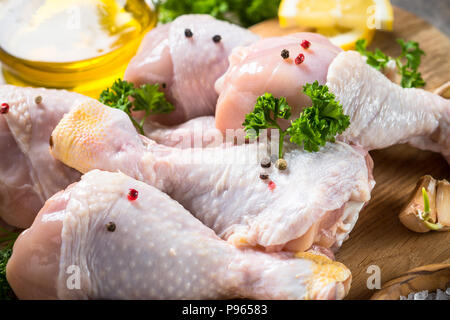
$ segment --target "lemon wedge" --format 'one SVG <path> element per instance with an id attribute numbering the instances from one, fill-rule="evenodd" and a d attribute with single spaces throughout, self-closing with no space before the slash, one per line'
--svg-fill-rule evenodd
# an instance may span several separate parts
<path id="1" fill-rule="evenodd" d="M 317 28 L 316 32 L 325 36 L 329 38 L 332 43 L 337 46 L 340 47 L 344 50 L 351 50 L 355 49 L 356 42 L 361 39 L 365 39 L 367 44 L 370 44 L 375 34 L 375 30 L 371 29 L 359 30 L 355 29 L 351 30 L 340 28 Z"/>
<path id="2" fill-rule="evenodd" d="M 287 27 L 300 26 L 318 28 L 331 28 L 336 27 L 361 30 L 374 29 L 392 31 L 394 17 L 393 8 L 389 0 L 283 0 L 279 8 L 279 22 L 282 27 Z"/>

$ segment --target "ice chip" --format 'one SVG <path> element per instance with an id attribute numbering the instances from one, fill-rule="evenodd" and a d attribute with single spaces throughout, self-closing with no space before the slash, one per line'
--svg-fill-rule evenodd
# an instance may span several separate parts
<path id="1" fill-rule="evenodd" d="M 414 294 L 414 300 L 426 300 L 426 299 L 428 295 L 428 291 L 426 290 L 419 292 Z"/>
<path id="2" fill-rule="evenodd" d="M 436 300 L 448 300 L 448 298 L 444 291 L 440 290 L 442 289 L 437 289 L 436 296 Z"/>

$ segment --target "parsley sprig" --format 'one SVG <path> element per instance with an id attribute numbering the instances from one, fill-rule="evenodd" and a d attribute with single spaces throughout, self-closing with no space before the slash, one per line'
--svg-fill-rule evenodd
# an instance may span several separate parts
<path id="1" fill-rule="evenodd" d="M 174 110 L 174 106 L 169 102 L 167 101 L 163 92 L 159 91 L 159 84 L 150 85 L 149 83 L 136 88 L 134 84 L 120 79 L 117 79 L 111 87 L 103 91 L 100 96 L 99 101 L 108 106 L 122 110 L 128 115 L 135 126 L 141 134 L 144 134 L 143 126 L 146 118 L 150 115 L 170 113 Z M 133 118 L 132 113 L 134 111 L 144 111 L 145 115 L 139 122 Z"/>
<path id="2" fill-rule="evenodd" d="M 12 254 L 12 247 L 19 234 L 15 232 L 10 232 L 0 227 L 0 231 L 6 234 L 0 239 L 0 300 L 10 300 L 15 299 L 15 295 L 12 290 L 6 278 L 6 267 L 9 260 Z"/>
<path id="3" fill-rule="evenodd" d="M 259 97 L 252 113 L 247 114 L 243 125 L 247 133 L 247 137 L 252 139 L 260 136 L 260 131 L 266 129 L 274 128 L 279 130 L 279 157 L 282 158 L 283 141 L 287 132 L 281 128 L 277 122 L 278 119 L 283 119 L 288 120 L 291 116 L 291 108 L 287 103 L 286 98 L 275 98 L 272 94 L 266 93 L 264 95 Z"/>
<path id="4" fill-rule="evenodd" d="M 402 39 L 398 39 L 397 42 L 402 48 L 402 52 L 400 56 L 394 59 L 388 56 L 379 49 L 376 49 L 373 53 L 367 50 L 367 41 L 363 39 L 356 42 L 356 50 L 362 55 L 367 56 L 367 63 L 378 70 L 383 70 L 390 60 L 394 60 L 396 64 L 398 72 L 402 77 L 401 83 L 402 87 L 407 88 L 423 87 L 427 84 L 423 79 L 421 73 L 417 71 L 421 63 L 421 57 L 426 54 L 421 50 L 417 42 L 411 41 L 406 42 Z"/>
<path id="5" fill-rule="evenodd" d="M 158 9 L 159 15 L 159 20 L 164 23 L 169 22 L 173 20 L 180 15 L 193 13 L 208 14 L 213 16 L 218 19 L 225 20 L 248 27 L 262 21 L 277 17 L 278 10 L 281 0 L 152 0 Z"/>
<path id="6" fill-rule="evenodd" d="M 287 129 L 291 141 L 299 145 L 303 144 L 306 151 L 312 152 L 316 152 L 328 142 L 335 142 L 335 136 L 344 132 L 350 126 L 350 117 L 344 114 L 342 105 L 335 99 L 335 95 L 329 91 L 328 87 L 324 85 L 319 85 L 317 81 L 312 84 L 306 84 L 303 92 L 311 98 L 313 105 L 303 111 L 299 118 L 292 122 L 292 126 Z"/>
<path id="7" fill-rule="evenodd" d="M 303 110 L 298 119 L 291 121 L 291 126 L 284 131 L 277 122 L 278 119 L 290 119 L 292 112 L 291 108 L 287 103 L 285 98 L 276 98 L 271 94 L 267 93 L 259 97 L 253 111 L 247 115 L 243 124 L 244 128 L 247 133 L 247 138 L 256 138 L 260 136 L 261 130 L 272 128 L 279 130 L 279 158 L 283 157 L 283 142 L 286 135 L 290 135 L 290 141 L 304 148 L 307 152 L 316 152 L 329 141 L 334 143 L 336 135 L 344 132 L 350 124 L 350 118 L 344 114 L 342 106 L 335 98 L 326 85 L 319 85 L 318 80 L 311 84 L 306 84 L 303 88 L 303 92 L 311 98 L 312 102 L 312 106 Z"/>

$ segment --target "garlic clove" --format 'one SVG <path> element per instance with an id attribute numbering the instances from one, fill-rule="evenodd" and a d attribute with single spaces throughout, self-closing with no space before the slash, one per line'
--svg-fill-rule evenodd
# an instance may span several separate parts
<path id="1" fill-rule="evenodd" d="M 431 176 L 428 175 L 421 178 L 417 184 L 407 203 L 401 211 L 399 215 L 399 218 L 402 224 L 407 228 L 415 232 L 422 233 L 429 232 L 431 229 L 423 220 L 419 215 L 424 212 L 424 201 L 422 192 L 422 188 L 425 188 L 429 198 L 430 205 L 429 222 L 436 223 L 436 191 L 437 181 Z"/>
<path id="2" fill-rule="evenodd" d="M 437 220 L 439 223 L 445 227 L 450 227 L 450 184 L 447 180 L 443 180 L 438 182 L 437 187 L 436 198 Z"/>

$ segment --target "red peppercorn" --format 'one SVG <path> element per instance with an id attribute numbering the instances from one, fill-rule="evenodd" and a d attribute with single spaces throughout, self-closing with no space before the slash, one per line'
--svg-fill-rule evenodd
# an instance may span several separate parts
<path id="1" fill-rule="evenodd" d="M 8 104 L 6 103 L 2 103 L 0 107 L 0 114 L 5 114 L 9 112 L 9 108 L 10 108 Z"/>
<path id="2" fill-rule="evenodd" d="M 134 201 L 138 198 L 138 194 L 139 194 L 137 190 L 134 189 L 130 189 L 128 195 L 128 200 L 130 201 Z"/>
<path id="3" fill-rule="evenodd" d="M 304 49 L 308 49 L 311 45 L 311 43 L 307 40 L 303 40 L 301 44 L 301 45 Z"/>
<path id="4" fill-rule="evenodd" d="M 269 189 L 272 191 L 276 188 L 276 184 L 272 181 L 271 180 L 268 184 Z"/>
<path id="5" fill-rule="evenodd" d="M 295 60 L 295 63 L 298 65 L 302 64 L 304 62 L 305 58 L 304 54 L 300 53 L 302 54 L 299 54 Z"/>

